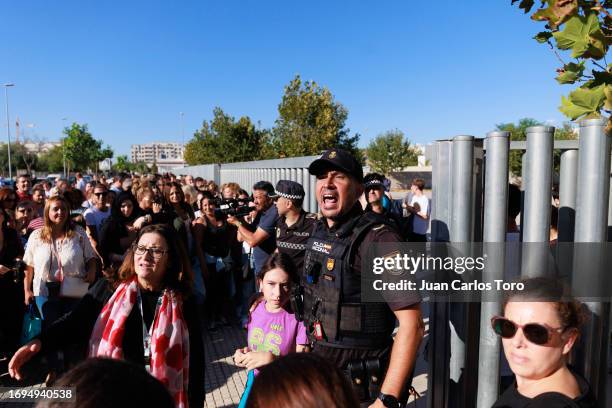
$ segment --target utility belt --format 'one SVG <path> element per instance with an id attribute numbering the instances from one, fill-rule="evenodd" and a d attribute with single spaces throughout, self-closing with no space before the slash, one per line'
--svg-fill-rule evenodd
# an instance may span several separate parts
<path id="1" fill-rule="evenodd" d="M 375 401 L 381 392 L 381 389 L 388 366 L 388 360 L 377 358 L 370 358 L 368 359 L 357 359 L 349 361 L 347 368 L 343 371 L 345 375 L 351 383 L 352 387 L 361 403 L 367 402 L 371 403 Z M 400 407 L 404 408 L 410 395 L 414 395 L 417 398 L 421 397 L 411 385 L 413 372 L 411 373 L 407 385 L 403 387 L 399 400 Z"/>
<path id="2" fill-rule="evenodd" d="M 357 359 L 349 361 L 344 373 L 349 380 L 360 402 L 373 401 L 377 398 L 380 392 L 387 366 L 387 362 L 377 358 L 372 358 L 368 359 Z"/>

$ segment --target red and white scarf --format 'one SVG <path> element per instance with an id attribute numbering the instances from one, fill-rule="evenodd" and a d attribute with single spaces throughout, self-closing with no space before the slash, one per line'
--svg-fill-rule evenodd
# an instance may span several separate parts
<path id="1" fill-rule="evenodd" d="M 188 399 L 187 395 L 189 374 L 189 338 L 188 329 L 182 314 L 182 298 L 176 292 L 167 289 L 163 292 L 161 304 L 154 319 L 150 347 L 150 374 L 160 381 L 167 387 L 174 399 L 177 408 L 188 408 Z M 117 359 L 123 359 L 122 341 L 125 329 L 125 322 L 136 302 L 138 295 L 138 285 L 136 277 L 119 285 L 112 296 L 103 308 L 95 324 L 89 343 L 89 357 L 103 357 Z"/>

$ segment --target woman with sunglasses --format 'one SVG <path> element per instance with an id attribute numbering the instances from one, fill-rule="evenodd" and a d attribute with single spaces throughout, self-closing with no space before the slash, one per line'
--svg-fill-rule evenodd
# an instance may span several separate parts
<path id="1" fill-rule="evenodd" d="M 505 355 L 516 379 L 515 383 L 506 390 L 494 405 L 493 408 L 546 407 L 574 407 L 585 408 L 594 406 L 588 383 L 569 367 L 567 361 L 570 353 L 579 335 L 579 329 L 584 319 L 580 303 L 565 295 L 563 286 L 556 281 L 544 278 L 523 279 L 525 290 L 513 292 L 506 298 L 503 307 L 504 316 L 494 317 L 491 322 L 493 330 L 501 337 Z"/>
<path id="2" fill-rule="evenodd" d="M 17 202 L 17 196 L 15 192 L 12 188 L 8 187 L 0 188 L 0 209 L 4 210 L 8 217 L 7 222 L 9 222 L 11 226 L 13 226 L 14 218 L 14 212 Z"/>
<path id="3" fill-rule="evenodd" d="M 189 260 L 184 249 L 173 228 L 165 225 L 156 224 L 142 228 L 116 275 L 98 281 L 72 312 L 64 316 L 35 339 L 19 349 L 9 363 L 9 373 L 13 378 L 22 379 L 21 366 L 42 350 L 55 349 L 65 341 L 88 344 L 88 357 L 102 357 L 126 360 L 144 367 L 167 387 L 177 407 L 202 407 L 204 403 L 204 351 L 197 310 L 191 291 L 192 276 Z M 148 392 L 145 390 L 134 390 L 134 392 Z"/>

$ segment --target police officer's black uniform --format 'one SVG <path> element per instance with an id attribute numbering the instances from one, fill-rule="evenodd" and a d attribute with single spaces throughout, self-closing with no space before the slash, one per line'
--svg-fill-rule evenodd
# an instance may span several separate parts
<path id="1" fill-rule="evenodd" d="M 331 361 L 346 372 L 351 379 L 354 387 L 362 401 L 373 401 L 378 396 L 390 355 L 395 318 L 392 310 L 398 310 L 420 302 L 418 295 L 403 298 L 401 302 L 391 303 L 361 303 L 361 263 L 367 247 L 376 242 L 400 242 L 401 238 L 383 217 L 373 212 L 363 212 L 357 201 L 349 213 L 335 220 L 334 226 L 330 229 L 325 219 L 318 220 L 312 235 L 308 241 L 304 263 L 304 319 L 309 337 L 314 344 L 313 351 Z M 317 175 L 330 166 L 340 169 L 362 181 L 363 175 L 360 164 L 349 154 L 337 148 L 324 152 L 322 157 L 311 164 L 309 170 L 311 174 Z"/>
<path id="2" fill-rule="evenodd" d="M 303 269 L 303 261 L 307 242 L 310 237 L 317 219 L 316 215 L 302 210 L 298 220 L 292 226 L 287 226 L 284 215 L 280 217 L 277 223 L 276 232 L 276 239 L 277 247 L 279 252 L 289 254 L 296 265 L 297 269 L 300 273 Z"/>

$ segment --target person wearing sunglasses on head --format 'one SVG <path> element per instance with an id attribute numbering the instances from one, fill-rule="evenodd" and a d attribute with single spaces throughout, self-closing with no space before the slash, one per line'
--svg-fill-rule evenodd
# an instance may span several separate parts
<path id="1" fill-rule="evenodd" d="M 507 296 L 502 309 L 505 315 L 493 317 L 491 321 L 492 329 L 501 337 L 505 355 L 516 380 L 500 397 L 492 408 L 547 407 L 589 408 L 596 406 L 588 383 L 568 366 L 568 357 L 579 336 L 579 329 L 584 320 L 581 304 L 565 294 L 564 288 L 559 282 L 546 278 L 523 279 L 524 290 L 512 292 Z"/>
<path id="2" fill-rule="evenodd" d="M 93 202 L 94 206 L 88 209 L 83 213 L 87 228 L 87 232 L 93 246 L 97 248 L 98 244 L 98 234 L 104 221 L 110 216 L 111 212 L 108 208 L 107 203 L 108 188 L 103 184 L 100 183 L 95 186 L 93 193 Z"/>

